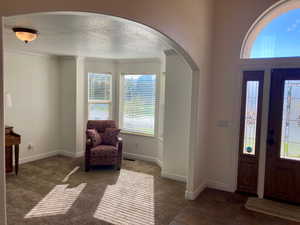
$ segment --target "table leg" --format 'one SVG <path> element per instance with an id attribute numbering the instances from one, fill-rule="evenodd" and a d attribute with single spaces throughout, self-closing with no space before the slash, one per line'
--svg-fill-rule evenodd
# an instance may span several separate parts
<path id="1" fill-rule="evenodd" d="M 19 163 L 19 145 L 15 145 L 15 174 L 18 175 Z"/>
<path id="2" fill-rule="evenodd" d="M 5 149 L 5 161 L 6 169 L 6 173 L 10 173 L 13 172 L 13 146 L 6 146 Z"/>

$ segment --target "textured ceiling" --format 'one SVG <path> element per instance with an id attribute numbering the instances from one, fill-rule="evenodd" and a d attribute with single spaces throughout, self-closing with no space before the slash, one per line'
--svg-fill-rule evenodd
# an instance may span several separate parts
<path id="1" fill-rule="evenodd" d="M 164 50 L 170 49 L 167 43 L 163 42 L 156 33 L 147 28 L 142 25 L 122 19 L 110 16 L 90 14 L 81 14 L 59 13 L 53 14 L 36 14 L 12 17 L 5 18 L 4 23 L 5 32 L 4 33 L 4 45 L 5 49 L 12 50 L 28 51 L 36 53 L 63 55 L 70 55 L 92 57 L 115 58 L 115 59 L 160 57 Z M 29 44 L 25 44 L 16 38 L 11 29 L 16 26 L 38 29 L 39 35 L 38 39 Z"/>

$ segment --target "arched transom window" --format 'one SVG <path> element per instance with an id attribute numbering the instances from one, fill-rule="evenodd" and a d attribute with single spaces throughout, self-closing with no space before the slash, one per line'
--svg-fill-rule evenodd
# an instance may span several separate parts
<path id="1" fill-rule="evenodd" d="M 245 39 L 244 42 L 241 54 L 241 58 L 270 58 L 293 57 L 300 57 L 300 0 L 291 0 L 287 1 L 282 1 L 270 9 L 259 18 L 256 23 L 252 26 Z"/>

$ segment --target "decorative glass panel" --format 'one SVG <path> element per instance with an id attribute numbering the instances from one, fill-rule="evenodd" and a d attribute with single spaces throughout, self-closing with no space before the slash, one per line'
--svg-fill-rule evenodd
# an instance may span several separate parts
<path id="1" fill-rule="evenodd" d="M 281 158 L 300 160 L 300 80 L 285 80 L 284 93 L 283 115 L 282 122 L 281 146 Z"/>
<path id="2" fill-rule="evenodd" d="M 110 104 L 96 104 L 90 103 L 89 106 L 89 120 L 105 120 L 109 119 L 110 115 L 109 116 L 110 108 Z"/>
<path id="3" fill-rule="evenodd" d="M 145 134 L 150 135 L 154 135 L 155 119 L 156 88 L 156 75 L 123 75 L 121 85 L 121 99 L 120 103 L 121 105 L 121 125 L 122 129 L 129 132 Z"/>
<path id="4" fill-rule="evenodd" d="M 259 85 L 259 81 L 247 81 L 246 86 L 246 100 L 245 119 L 244 138 L 243 153 L 246 154 L 255 155 L 256 137 L 257 125 L 258 103 Z"/>

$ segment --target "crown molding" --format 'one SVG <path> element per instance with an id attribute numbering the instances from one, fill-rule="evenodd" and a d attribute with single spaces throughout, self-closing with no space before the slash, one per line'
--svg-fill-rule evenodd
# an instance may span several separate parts
<path id="1" fill-rule="evenodd" d="M 13 49 L 4 48 L 4 53 L 13 54 L 18 54 L 31 56 L 48 57 L 59 58 L 63 60 L 72 60 L 81 59 L 85 61 L 86 62 L 104 62 L 120 64 L 131 63 L 162 63 L 162 59 L 158 57 L 156 58 L 142 58 L 122 59 L 115 59 L 96 57 L 73 56 L 71 55 L 59 55 L 46 53 L 42 53 L 30 51 L 28 51 Z"/>
<path id="2" fill-rule="evenodd" d="M 157 57 L 158 58 L 141 58 L 125 59 L 115 59 L 115 62 L 119 64 L 126 63 L 162 63 L 162 60 L 161 59 Z"/>
<path id="3" fill-rule="evenodd" d="M 85 62 L 103 62 L 112 63 L 116 63 L 116 61 L 117 60 L 108 58 L 94 57 L 85 57 Z"/>
<path id="4" fill-rule="evenodd" d="M 44 53 L 40 53 L 28 51 L 18 50 L 14 49 L 10 49 L 4 48 L 4 54 L 14 54 L 25 55 L 32 56 L 47 57 L 56 58 L 60 56 L 57 55 Z"/>
<path id="5" fill-rule="evenodd" d="M 161 59 L 157 57 L 158 58 L 140 58 L 122 59 L 113 59 L 109 58 L 85 57 L 85 61 L 88 62 L 104 62 L 120 64 L 129 63 L 162 63 L 162 61 Z"/>

